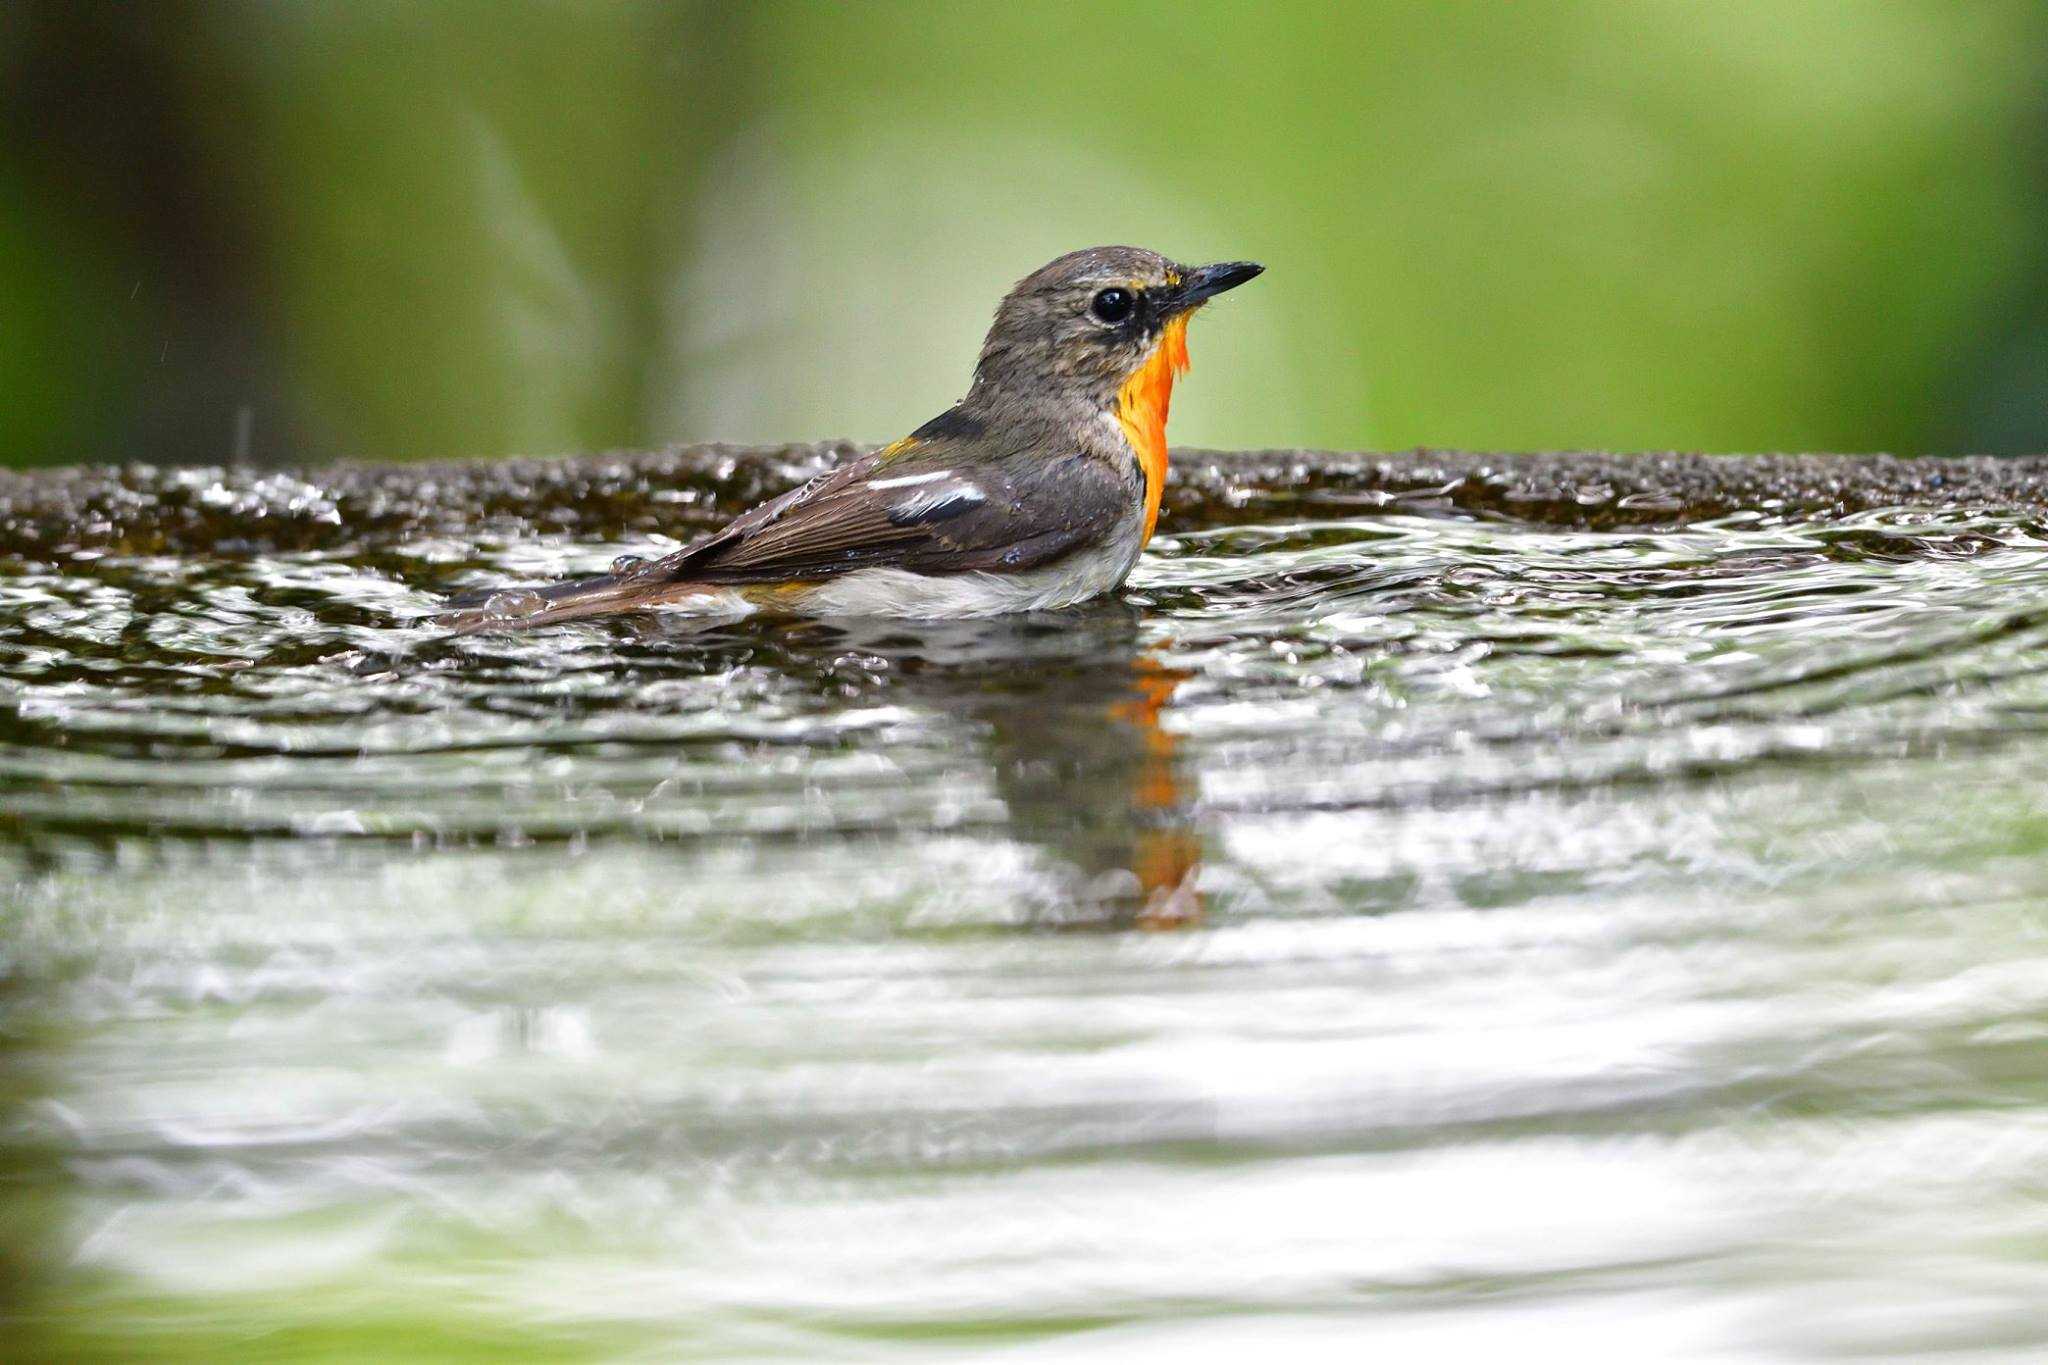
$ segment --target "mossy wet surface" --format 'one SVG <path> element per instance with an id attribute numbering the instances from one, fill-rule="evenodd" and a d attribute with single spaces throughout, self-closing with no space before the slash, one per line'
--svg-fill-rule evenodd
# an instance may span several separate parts
<path id="1" fill-rule="evenodd" d="M 2048 1085 L 2032 1062 L 2048 1012 L 2048 463 L 1790 457 L 1182 454 L 1161 535 L 1122 600 L 1009 621 L 949 624 L 642 619 L 449 640 L 418 623 L 446 591 L 581 572 L 682 540 L 849 449 L 821 446 L 310 473 L 119 470 L 0 477 L 0 871 L 7 971 L 0 997 L 0 1283 L 17 1326 L 47 1354 L 209 1356 L 266 1340 L 289 1355 L 789 1356 L 1020 1344 L 1109 1356 L 1261 1340 L 1507 1347 L 1537 1322 L 1593 1355 L 1895 1353 L 2048 1346 L 2037 1278 Z"/>
<path id="2" fill-rule="evenodd" d="M 0 473 L 0 554 L 32 558 L 80 550 L 156 553 L 335 552 L 418 537 L 548 533 L 623 537 L 651 534 L 685 538 L 866 448 L 842 441 L 772 447 L 700 446 L 579 458 L 266 471 L 115 466 Z M 1810 517 L 1907 506 L 2000 510 L 2035 516 L 2048 506 L 2048 458 L 1903 459 L 1887 456 L 1556 453 L 1252 451 L 1180 450 L 1175 452 L 1164 515 L 1182 530 L 1293 519 L 1305 510 L 1410 508 L 1580 529 L 1674 527 L 1743 512 Z"/>

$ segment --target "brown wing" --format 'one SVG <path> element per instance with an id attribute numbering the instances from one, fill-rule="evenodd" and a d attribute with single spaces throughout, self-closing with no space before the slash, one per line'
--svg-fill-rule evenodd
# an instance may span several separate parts
<path id="1" fill-rule="evenodd" d="M 1105 536 L 1126 513 L 1134 495 L 1128 483 L 1102 460 L 1079 452 L 1047 454 L 1041 449 L 1003 449 L 966 423 L 947 430 L 934 422 L 919 436 L 888 453 L 864 458 L 743 515 L 719 532 L 634 573 L 636 578 L 723 584 L 815 580 L 866 567 L 893 566 L 923 572 L 1028 570 Z"/>
<path id="2" fill-rule="evenodd" d="M 1047 451 L 1044 437 L 996 442 L 976 423 L 955 411 L 933 421 L 905 442 L 849 463 L 737 517 L 722 529 L 682 549 L 624 572 L 531 588 L 474 592 L 452 598 L 438 623 L 456 630 L 500 629 L 632 610 L 660 598 L 665 585 L 684 583 L 714 585 L 815 581 L 866 567 L 891 566 L 929 573 L 1028 570 L 1102 539 L 1126 516 L 1139 496 L 1135 482 L 1095 455 Z"/>

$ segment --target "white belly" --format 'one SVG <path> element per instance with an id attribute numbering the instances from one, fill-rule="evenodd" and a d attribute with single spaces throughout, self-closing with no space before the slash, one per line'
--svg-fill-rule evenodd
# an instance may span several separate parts
<path id="1" fill-rule="evenodd" d="M 988 616 L 1069 606 L 1110 592 L 1126 578 L 1130 565 L 1121 555 L 1097 550 L 1076 553 L 1047 568 L 1014 573 L 968 572 L 929 576 L 897 568 L 879 567 L 854 571 L 786 599 L 794 609 L 806 615 L 892 617 L 938 619 Z"/>
<path id="2" fill-rule="evenodd" d="M 1135 516 L 1102 544 L 1070 554 L 1043 568 L 1007 573 L 976 571 L 929 575 L 887 566 L 857 570 L 782 599 L 788 607 L 804 615 L 940 619 L 989 616 L 1070 606 L 1115 590 L 1130 573 L 1141 550 L 1139 521 Z"/>

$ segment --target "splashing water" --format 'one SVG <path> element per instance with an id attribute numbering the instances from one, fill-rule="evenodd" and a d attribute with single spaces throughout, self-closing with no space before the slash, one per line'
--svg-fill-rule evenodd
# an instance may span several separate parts
<path id="1" fill-rule="evenodd" d="M 652 554 L 815 469 L 824 449 L 306 476 L 131 471 L 0 482 L 0 1170 L 0 1306 L 44 1355 L 216 1355 L 256 1341 L 285 1355 L 946 1356 L 1009 1346 L 1121 1360 L 1259 1344 L 1333 1356 L 1365 1340 L 1404 1356 L 1548 1346 L 1635 1358 L 2042 1350 L 2048 1141 L 2048 534 L 2021 466 L 1747 464 L 1253 459 L 1191 464 L 1124 602 L 975 624 L 634 620 L 447 640 L 412 623 L 449 591 L 601 570 L 624 548 Z"/>

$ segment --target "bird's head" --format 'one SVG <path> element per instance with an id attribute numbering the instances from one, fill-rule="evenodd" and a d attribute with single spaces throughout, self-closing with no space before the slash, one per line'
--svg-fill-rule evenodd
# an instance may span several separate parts
<path id="1" fill-rule="evenodd" d="M 1001 302 L 977 364 L 974 389 L 982 394 L 1075 403 L 1108 409 L 1135 379 L 1156 372 L 1170 390 L 1173 372 L 1186 367 L 1185 328 L 1188 317 L 1206 301 L 1259 275 L 1264 267 L 1247 261 L 1188 268 L 1152 251 L 1126 246 L 1109 246 L 1074 252 L 1054 260 L 1021 280 Z"/>

